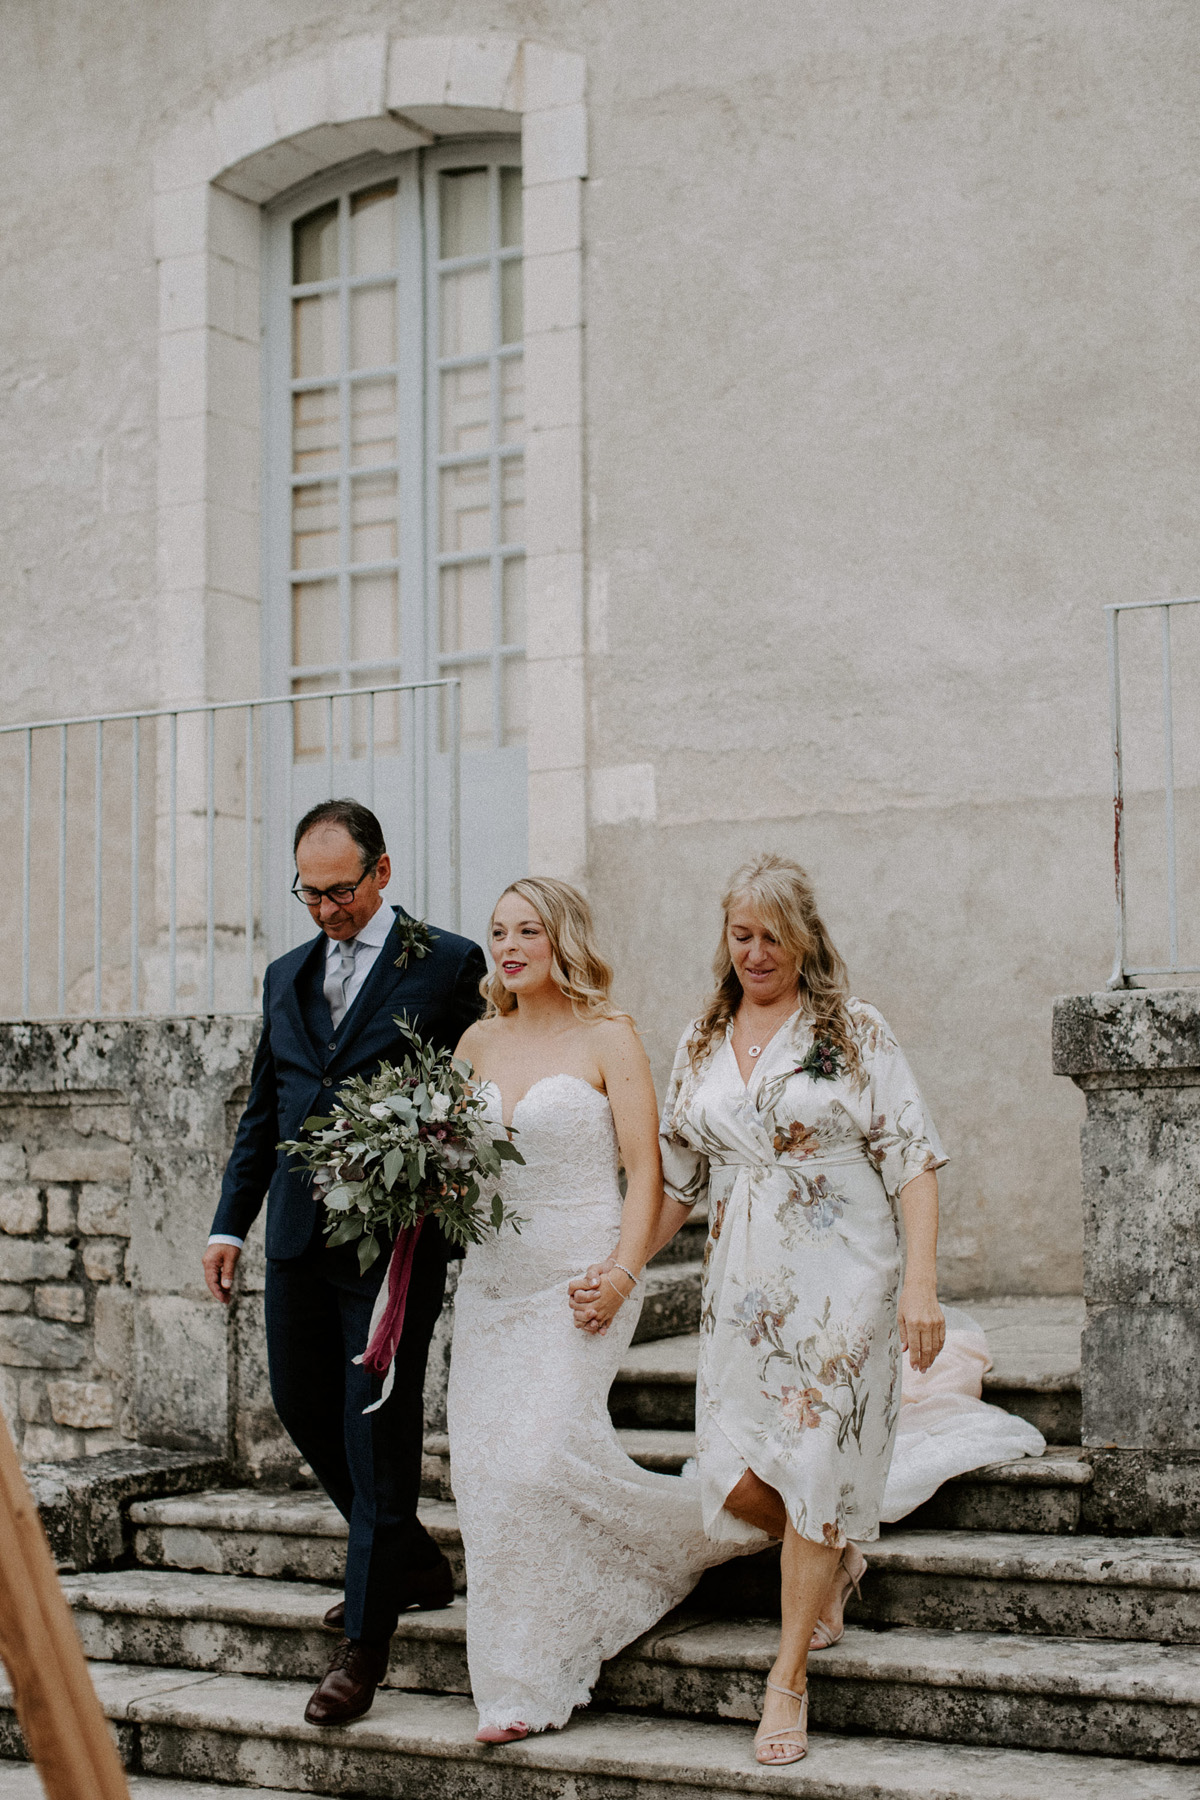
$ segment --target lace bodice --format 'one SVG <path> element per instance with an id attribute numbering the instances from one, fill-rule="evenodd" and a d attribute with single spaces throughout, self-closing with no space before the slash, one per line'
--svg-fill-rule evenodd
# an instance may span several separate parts
<path id="1" fill-rule="evenodd" d="M 494 1288 L 498 1282 L 510 1297 L 560 1284 L 612 1251 L 619 1233 L 621 1205 L 616 1134 L 608 1098 L 580 1077 L 559 1073 L 536 1082 L 515 1105 L 512 1122 L 513 1140 L 525 1162 L 503 1164 L 498 1191 L 522 1221 L 519 1233 L 508 1227 L 471 1249 L 461 1279 Z M 489 1122 L 503 1127 L 501 1090 L 491 1081 L 483 1084 Z"/>

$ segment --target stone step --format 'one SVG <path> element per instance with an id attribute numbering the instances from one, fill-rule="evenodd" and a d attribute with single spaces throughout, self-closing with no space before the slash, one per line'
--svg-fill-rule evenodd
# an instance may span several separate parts
<path id="1" fill-rule="evenodd" d="M 928 1529 L 1073 1533 L 1080 1530 L 1083 1498 L 1092 1477 L 1091 1468 L 1079 1446 L 1048 1447 L 1042 1458 L 1027 1457 L 987 1466 L 950 1480 L 931 1499 L 904 1520 L 905 1528 Z M 686 1430 L 622 1428 L 617 1432 L 626 1454 L 640 1466 L 676 1475 L 695 1450 L 695 1433 Z M 453 1500 L 448 1436 L 430 1433 L 425 1440 L 422 1491 L 429 1499 Z"/>
<path id="2" fill-rule="evenodd" d="M 1200 1759 L 1200 1647 L 902 1628 L 881 1631 L 851 1626 L 840 1644 L 811 1661 L 812 1719 L 817 1728 L 964 1743 L 1066 1750 L 1085 1740 L 1093 1753 L 1184 1760 Z M 68 1577 L 65 1584 L 87 1654 L 99 1661 L 284 1678 L 316 1683 L 334 1641 L 320 1623 L 334 1591 L 306 1584 L 140 1570 Z M 597 1692 L 598 1705 L 693 1718 L 754 1720 L 778 1641 L 778 1625 L 766 1619 L 718 1619 L 685 1609 L 671 1616 L 607 1665 Z M 391 1688 L 467 1694 L 464 1601 L 440 1612 L 404 1615 L 394 1640 L 387 1684 Z"/>
<path id="3" fill-rule="evenodd" d="M 1035 1313 L 1028 1322 L 1029 1342 L 1022 1346 L 1017 1327 L 988 1326 L 995 1365 L 984 1380 L 984 1399 L 1033 1423 L 1051 1443 L 1078 1444 L 1082 1433 L 1078 1333 L 1073 1324 L 1038 1337 L 1034 1329 Z M 633 1345 L 624 1358 L 609 1397 L 609 1412 L 618 1426 L 648 1428 L 688 1428 L 694 1424 L 698 1333 L 689 1333 Z M 1075 1343 L 1074 1357 L 1062 1348 L 1063 1337 Z M 977 1302 L 972 1313 L 986 1310 Z"/>
<path id="4" fill-rule="evenodd" d="M 652 1264 L 644 1273 L 645 1290 L 641 1312 L 632 1341 L 637 1344 L 696 1332 L 699 1324 L 701 1299 L 702 1265 L 699 1261 L 676 1260 L 661 1267 Z"/>
<path id="5" fill-rule="evenodd" d="M 309 1683 L 97 1663 L 92 1670 L 101 1704 L 114 1724 L 127 1767 L 152 1776 L 192 1779 L 217 1773 L 222 1782 L 312 1794 L 377 1796 L 391 1800 L 461 1800 L 467 1794 L 502 1800 L 574 1796 L 576 1800 L 729 1800 L 744 1793 L 792 1796 L 797 1800 L 1046 1800 L 1200 1800 L 1200 1770 L 1138 1760 L 814 1733 L 806 1759 L 786 1769 L 763 1768 L 753 1761 L 751 1725 L 588 1711 L 563 1729 L 500 1748 L 475 1744 L 476 1711 L 466 1697 L 382 1690 L 368 1716 L 343 1729 L 309 1727 L 302 1719 Z M 12 1712 L 0 1732 L 21 1753 Z M 12 1704 L 9 1690 L 0 1687 L 0 1708 Z"/>
<path id="6" fill-rule="evenodd" d="M 147 1776 L 129 1775 L 127 1779 L 131 1800 L 263 1800 L 264 1788 L 220 1785 L 209 1782 L 197 1782 Z M 30 1763 L 0 1763 L 0 1800 L 45 1800 L 45 1789 L 34 1765 Z M 298 1791 L 285 1792 L 275 1789 L 272 1800 L 303 1800 Z"/>
<path id="7" fill-rule="evenodd" d="M 869 1550 L 870 1567 L 854 1617 L 873 1624 L 994 1632 L 1038 1632 L 1057 1637 L 1200 1643 L 1200 1540 L 1165 1538 L 1116 1539 L 1087 1535 L 891 1529 Z M 325 1496 L 304 1493 L 262 1494 L 238 1490 L 136 1503 L 132 1510 L 138 1559 L 144 1566 L 338 1584 L 343 1568 L 346 1525 Z M 778 1616 L 778 1549 L 709 1570 L 695 1591 L 694 1604 L 724 1616 Z M 449 1502 L 425 1501 L 420 1516 L 450 1559 L 460 1591 L 465 1581 L 455 1507 Z"/>

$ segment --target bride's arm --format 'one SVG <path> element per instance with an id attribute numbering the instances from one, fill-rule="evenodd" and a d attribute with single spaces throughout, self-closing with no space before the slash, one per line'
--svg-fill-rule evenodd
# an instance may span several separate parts
<path id="1" fill-rule="evenodd" d="M 604 1332 L 626 1298 L 631 1295 L 654 1248 L 661 1208 L 662 1176 L 658 1138 L 657 1105 L 648 1058 L 634 1027 L 625 1020 L 612 1020 L 597 1028 L 598 1061 L 612 1111 L 627 1184 L 619 1240 L 614 1254 L 605 1261 L 597 1286 L 584 1306 L 575 1305 L 576 1323 L 587 1330 Z"/>

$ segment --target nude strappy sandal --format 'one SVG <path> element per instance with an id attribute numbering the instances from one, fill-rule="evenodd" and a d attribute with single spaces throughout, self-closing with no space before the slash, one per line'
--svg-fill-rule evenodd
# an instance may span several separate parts
<path id="1" fill-rule="evenodd" d="M 861 1578 L 867 1567 L 867 1560 L 857 1546 L 848 1541 L 835 1574 L 835 1590 L 833 1604 L 837 1619 L 836 1627 L 832 1627 L 819 1617 L 810 1640 L 810 1652 L 828 1649 L 841 1641 L 845 1631 L 844 1608 L 851 1589 L 860 1597 Z"/>
<path id="2" fill-rule="evenodd" d="M 767 1688 L 797 1700 L 801 1707 L 799 1719 L 793 1727 L 755 1736 L 756 1761 L 765 1766 L 785 1766 L 801 1760 L 807 1753 L 808 1744 L 807 1727 L 807 1713 L 808 1709 L 807 1692 L 799 1694 L 768 1679 L 766 1683 Z M 777 1756 L 762 1756 L 762 1748 L 779 1740 L 784 1740 L 798 1746 L 792 1754 Z"/>

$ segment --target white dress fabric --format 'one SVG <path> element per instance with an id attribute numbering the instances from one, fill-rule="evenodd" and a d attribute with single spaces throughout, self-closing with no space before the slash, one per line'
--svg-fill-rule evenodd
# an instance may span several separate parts
<path id="1" fill-rule="evenodd" d="M 514 1108 L 514 1137 L 525 1165 L 505 1163 L 499 1187 L 505 1201 L 525 1222 L 469 1247 L 458 1284 L 448 1401 L 451 1471 L 467 1568 L 467 1651 L 473 1693 L 483 1726 L 558 1727 L 588 1698 L 603 1663 L 685 1598 L 703 1569 L 735 1553 L 732 1544 L 716 1545 L 703 1533 L 697 1484 L 639 1468 L 623 1452 L 607 1412 L 607 1394 L 638 1321 L 640 1288 L 603 1337 L 576 1328 L 568 1303 L 567 1281 L 615 1250 L 621 1214 L 616 1134 L 607 1098 L 577 1076 L 556 1075 L 537 1082 Z M 502 1123 L 500 1092 L 487 1082 L 488 1117 Z M 753 1550 L 767 1540 L 743 1526 L 739 1547 Z"/>
<path id="2" fill-rule="evenodd" d="M 881 1015 L 860 1001 L 847 1003 L 861 1064 L 853 1070 L 821 1068 L 810 1024 L 799 1010 L 769 1041 L 744 1084 L 728 1032 L 694 1070 L 687 1053 L 693 1027 L 681 1039 L 662 1118 L 661 1137 L 667 1192 L 688 1205 L 709 1188 L 709 1238 L 706 1244 L 697 1393 L 697 1456 L 705 1529 L 714 1537 L 736 1540 L 742 1530 L 723 1503 L 747 1468 L 779 1492 L 799 1535 L 834 1546 L 876 1538 L 900 1403 L 900 1356 L 896 1320 L 901 1268 L 896 1196 L 909 1179 L 946 1161 L 906 1060 Z"/>
<path id="3" fill-rule="evenodd" d="M 994 1463 L 1045 1453 L 1045 1438 L 1030 1422 L 982 1401 L 982 1378 L 992 1364 L 984 1331 L 966 1311 L 946 1306 L 947 1333 L 944 1347 L 927 1372 L 918 1372 L 904 1359 L 901 1405 L 893 1456 L 886 1482 L 881 1517 L 887 1523 L 898 1521 L 931 1497 L 948 1479 Z"/>

